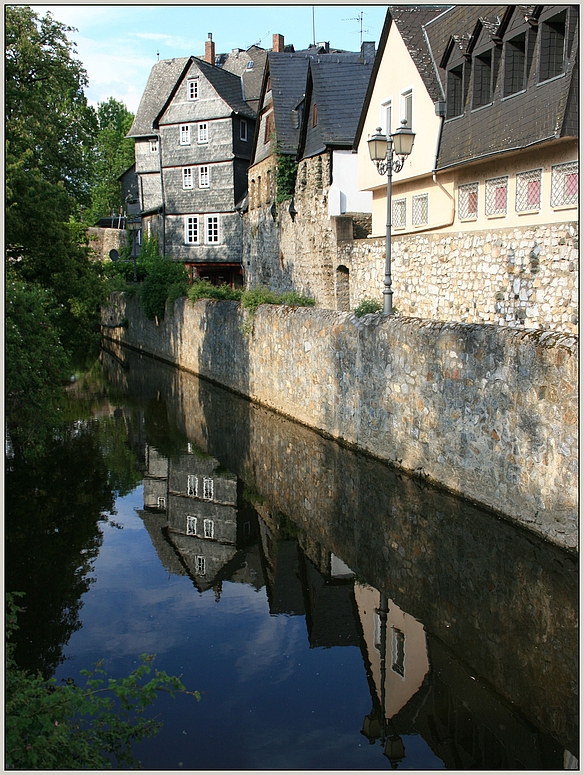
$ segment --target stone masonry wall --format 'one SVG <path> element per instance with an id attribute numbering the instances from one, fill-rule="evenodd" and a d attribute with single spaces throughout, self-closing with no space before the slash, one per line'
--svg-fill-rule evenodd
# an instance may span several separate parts
<path id="1" fill-rule="evenodd" d="M 401 314 L 438 320 L 474 323 L 481 322 L 520 328 L 534 328 L 571 333 L 578 333 L 578 223 L 569 222 L 521 229 L 500 229 L 471 233 L 427 233 L 397 236 L 392 239 L 392 265 L 394 305 Z M 385 239 L 368 239 L 339 243 L 338 262 L 350 268 L 351 309 L 364 298 L 381 299 L 385 257 Z"/>
<path id="2" fill-rule="evenodd" d="M 116 293 L 102 317 L 106 327 L 128 319 L 128 328 L 104 328 L 105 335 L 212 380 L 277 411 L 494 510 L 567 548 L 577 546 L 578 461 L 577 452 L 578 345 L 574 336 L 539 331 L 520 331 L 498 326 L 458 324 L 371 315 L 357 320 L 352 314 L 315 309 L 261 306 L 255 314 L 251 334 L 243 335 L 244 314 L 237 303 L 178 300 L 159 325 L 144 318 L 136 300 Z"/>

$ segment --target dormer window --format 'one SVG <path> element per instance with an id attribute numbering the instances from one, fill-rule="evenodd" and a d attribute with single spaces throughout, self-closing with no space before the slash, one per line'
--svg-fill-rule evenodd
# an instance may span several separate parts
<path id="1" fill-rule="evenodd" d="M 464 107 L 463 102 L 463 86 L 464 66 L 460 64 L 447 72 L 447 83 L 446 118 L 449 119 L 462 115 Z"/>
<path id="2" fill-rule="evenodd" d="M 562 12 L 540 23 L 540 49 L 539 82 L 545 81 L 563 74 L 564 70 L 565 56 L 564 52 L 565 48 L 566 30 L 566 11 Z"/>
<path id="3" fill-rule="evenodd" d="M 524 90 L 526 85 L 526 34 L 525 33 L 513 38 L 505 43 L 504 60 L 504 72 L 503 95 L 505 97 L 515 94 Z"/>
<path id="4" fill-rule="evenodd" d="M 473 109 L 479 108 L 492 103 L 492 49 L 485 52 L 474 57 L 473 62 L 473 98 L 472 105 Z"/>

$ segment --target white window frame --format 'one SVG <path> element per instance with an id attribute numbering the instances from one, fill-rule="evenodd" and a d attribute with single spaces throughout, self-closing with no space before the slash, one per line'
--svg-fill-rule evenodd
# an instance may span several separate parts
<path id="1" fill-rule="evenodd" d="M 574 194 L 561 193 L 565 192 L 566 184 L 565 182 L 568 175 L 573 174 L 579 174 L 579 169 L 578 160 L 572 162 L 568 162 L 552 166 L 551 173 L 551 196 L 550 203 L 553 208 L 576 207 L 578 204 L 578 191 Z"/>
<path id="2" fill-rule="evenodd" d="M 198 184 L 198 188 L 210 188 L 210 169 L 208 165 L 203 165 L 199 167 Z"/>
<path id="3" fill-rule="evenodd" d="M 429 222 L 429 197 L 427 192 L 422 194 L 414 195 L 412 198 L 412 225 L 416 227 L 419 226 L 427 226 Z M 421 220 L 419 213 L 423 212 L 420 208 L 424 208 L 424 201 L 425 203 L 425 220 Z"/>
<path id="4" fill-rule="evenodd" d="M 214 521 L 211 519 L 204 519 L 204 537 L 207 539 L 214 539 Z"/>
<path id="5" fill-rule="evenodd" d="M 402 197 L 404 198 L 399 198 L 392 201 L 392 224 L 395 229 L 405 229 L 407 224 L 407 197 Z M 399 212 L 399 207 L 403 207 L 403 220 L 400 220 L 398 216 Z"/>
<path id="6" fill-rule="evenodd" d="M 185 225 L 185 245 L 193 245 L 200 244 L 200 217 L 197 215 L 186 215 L 184 223 Z M 192 238 L 193 234 L 193 225 L 194 227 L 194 238 Z"/>
<path id="7" fill-rule="evenodd" d="M 542 193 L 543 169 L 541 168 L 518 173 L 517 172 L 515 181 L 516 185 L 515 208 L 516 212 L 537 212 L 541 209 Z M 528 187 L 530 182 L 539 182 L 539 195 L 537 204 L 529 204 L 528 199 Z"/>
<path id="8" fill-rule="evenodd" d="M 197 144 L 208 144 L 208 122 L 199 122 L 197 130 Z"/>
<path id="9" fill-rule="evenodd" d="M 196 571 L 198 575 L 206 575 L 206 557 L 199 555 L 195 557 L 196 567 Z"/>
<path id="10" fill-rule="evenodd" d="M 186 527 L 185 529 L 186 535 L 193 535 L 193 536 L 197 535 L 197 517 L 193 515 L 186 515 Z"/>
<path id="11" fill-rule="evenodd" d="M 182 170 L 182 186 L 183 190 L 189 190 L 193 189 L 193 167 L 184 167 Z"/>
<path id="12" fill-rule="evenodd" d="M 473 182 L 464 184 L 458 186 L 458 212 L 459 220 L 465 221 L 478 219 L 479 205 L 479 182 Z M 476 194 L 476 207 L 474 213 L 469 212 L 468 200 L 471 194 Z"/>
<path id="13" fill-rule="evenodd" d="M 187 80 L 187 93 L 189 101 L 194 101 L 199 99 L 199 81 L 198 77 L 194 77 Z"/>
<path id="14" fill-rule="evenodd" d="M 188 124 L 181 124 L 179 130 L 179 144 L 182 146 L 186 146 L 191 144 L 191 126 Z"/>
<path id="15" fill-rule="evenodd" d="M 485 180 L 485 215 L 488 217 L 503 217 L 507 215 L 508 210 L 509 180 L 508 176 L 500 176 L 498 177 Z M 496 191 L 503 188 L 503 183 L 506 191 L 505 204 L 504 209 L 497 207 Z"/>
<path id="16" fill-rule="evenodd" d="M 150 152 L 155 153 L 159 152 L 158 151 L 158 138 L 154 139 L 150 139 Z"/>
<path id="17" fill-rule="evenodd" d="M 408 101 L 410 105 L 410 121 L 405 126 L 411 129 L 413 129 L 414 122 L 413 99 L 414 90 L 412 85 L 406 89 L 402 90 L 400 94 L 400 127 L 403 125 L 402 122 L 405 118 L 406 122 L 408 118 Z"/>
<path id="18" fill-rule="evenodd" d="M 198 477 L 195 475 L 187 475 L 187 497 L 198 497 Z"/>
<path id="19" fill-rule="evenodd" d="M 161 509 L 165 509 L 166 507 L 166 501 L 165 497 L 158 497 L 157 502 L 158 500 L 158 508 Z"/>
<path id="20" fill-rule="evenodd" d="M 247 120 L 242 118 L 241 120 L 240 118 L 240 140 L 244 142 L 248 142 L 248 129 Z"/>
<path id="21" fill-rule="evenodd" d="M 393 97 L 389 97 L 380 103 L 380 111 L 379 122 L 383 132 L 386 136 L 393 133 L 392 125 L 393 115 Z"/>
<path id="22" fill-rule="evenodd" d="M 213 500 L 214 494 L 214 480 L 209 477 L 203 477 L 203 489 L 202 498 L 205 500 Z"/>
<path id="23" fill-rule="evenodd" d="M 205 240 L 206 244 L 221 244 L 220 220 L 218 215 L 205 215 Z"/>

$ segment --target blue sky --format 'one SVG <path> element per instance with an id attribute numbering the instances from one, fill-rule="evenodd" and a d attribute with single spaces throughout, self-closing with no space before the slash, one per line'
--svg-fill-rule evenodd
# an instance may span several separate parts
<path id="1" fill-rule="evenodd" d="M 360 15 L 362 11 L 363 40 L 372 40 L 378 43 L 386 13 L 387 5 L 240 5 L 142 5 L 138 4 L 82 5 L 58 5 L 32 5 L 33 9 L 41 16 L 50 11 L 55 19 L 77 29 L 69 36 L 76 44 L 77 57 L 88 71 L 89 85 L 85 93 L 94 106 L 112 96 L 125 103 L 132 112 L 136 111 L 151 68 L 159 55 L 161 59 L 191 55 L 203 56 L 207 33 L 212 33 L 217 53 L 226 53 L 237 47 L 244 49 L 255 43 L 270 49 L 273 33 L 279 33 L 297 49 L 304 48 L 313 42 L 313 10 L 316 42 L 327 41 L 338 49 L 359 50 L 361 35 Z"/>

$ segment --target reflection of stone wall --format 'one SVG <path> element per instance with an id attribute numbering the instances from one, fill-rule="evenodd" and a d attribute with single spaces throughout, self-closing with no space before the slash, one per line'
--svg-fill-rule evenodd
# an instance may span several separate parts
<path id="1" fill-rule="evenodd" d="M 345 562 L 364 581 L 387 595 L 397 606 L 423 623 L 427 631 L 465 662 L 474 675 L 513 703 L 528 717 L 574 752 L 578 746 L 578 561 L 572 555 L 453 496 L 413 480 L 381 462 L 341 446 L 308 429 L 179 370 L 173 369 L 125 350 L 130 369 L 125 372 L 115 360 L 108 361 L 114 383 L 125 384 L 134 396 L 165 395 L 179 429 L 222 464 L 245 480 L 264 513 L 284 513 L 299 527 L 298 542 L 305 546 L 307 539 L 303 529 Z"/>
<path id="2" fill-rule="evenodd" d="M 243 313 L 236 303 L 179 300 L 160 325 L 146 320 L 136 300 L 117 294 L 114 305 L 104 311 L 103 322 L 111 325 L 127 316 L 130 327 L 104 329 L 107 335 L 198 373 L 300 421 L 497 510 L 562 545 L 575 547 L 577 539 L 577 418 L 578 352 L 575 338 L 538 331 L 522 332 L 502 327 L 443 323 L 369 315 L 359 320 L 343 312 L 263 306 L 256 312 L 250 336 L 242 335 Z"/>

